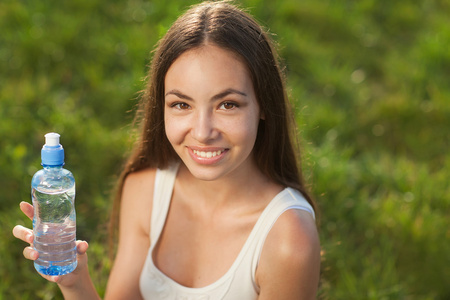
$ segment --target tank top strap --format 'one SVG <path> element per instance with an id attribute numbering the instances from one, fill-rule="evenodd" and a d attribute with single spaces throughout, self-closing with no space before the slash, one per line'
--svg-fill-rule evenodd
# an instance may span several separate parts
<path id="1" fill-rule="evenodd" d="M 165 223 L 171 200 L 174 185 L 179 165 L 180 164 L 174 164 L 165 169 L 157 169 L 155 179 L 154 185 L 153 202 L 150 233 L 151 244 L 158 240 Z"/>

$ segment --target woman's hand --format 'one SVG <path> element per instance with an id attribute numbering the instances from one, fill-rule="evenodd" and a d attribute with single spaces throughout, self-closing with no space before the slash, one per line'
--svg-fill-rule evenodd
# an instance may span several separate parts
<path id="1" fill-rule="evenodd" d="M 62 287 L 70 287 L 74 285 L 77 281 L 79 276 L 87 267 L 87 256 L 86 252 L 88 248 L 88 243 L 84 241 L 76 241 L 77 253 L 77 268 L 72 272 L 68 274 L 60 276 L 54 276 L 44 275 L 39 273 L 42 277 L 52 282 L 55 282 Z M 13 235 L 17 238 L 25 242 L 31 244 L 23 249 L 23 256 L 27 259 L 34 261 L 39 257 L 39 253 L 33 248 L 33 242 L 34 238 L 33 231 L 30 229 L 25 227 L 18 225 L 13 228 Z M 20 208 L 25 215 L 32 220 L 34 215 L 34 209 L 32 205 L 26 202 L 20 202 Z"/>

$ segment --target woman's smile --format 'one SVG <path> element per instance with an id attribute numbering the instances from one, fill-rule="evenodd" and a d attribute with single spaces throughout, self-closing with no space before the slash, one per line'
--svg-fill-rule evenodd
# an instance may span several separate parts
<path id="1" fill-rule="evenodd" d="M 224 148 L 220 148 L 198 149 L 200 148 L 195 149 L 191 147 L 187 147 L 188 150 L 193 160 L 200 164 L 214 164 L 220 162 L 225 156 L 228 149 Z"/>

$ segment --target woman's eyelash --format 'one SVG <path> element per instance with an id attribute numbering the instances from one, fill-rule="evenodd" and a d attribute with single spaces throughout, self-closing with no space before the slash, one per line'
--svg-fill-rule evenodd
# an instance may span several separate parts
<path id="1" fill-rule="evenodd" d="M 238 108 L 240 106 L 238 103 L 231 101 L 225 101 L 221 103 L 220 102 L 219 109 L 230 110 L 234 108 Z M 172 108 L 176 108 L 182 110 L 189 109 L 190 107 L 190 105 L 184 102 L 175 102 L 168 105 Z"/>
<path id="2" fill-rule="evenodd" d="M 239 107 L 240 106 L 236 103 L 231 101 L 226 101 L 222 103 L 221 102 L 220 107 L 223 107 L 225 109 L 230 109 Z"/>
<path id="3" fill-rule="evenodd" d="M 188 109 L 190 106 L 187 104 L 183 102 L 175 102 L 171 104 L 170 107 L 174 107 L 180 109 Z"/>

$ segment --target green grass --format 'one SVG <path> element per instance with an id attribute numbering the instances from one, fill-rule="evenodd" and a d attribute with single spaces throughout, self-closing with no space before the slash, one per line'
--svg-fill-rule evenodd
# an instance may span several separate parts
<path id="1" fill-rule="evenodd" d="M 304 170 L 321 211 L 320 233 L 323 251 L 322 278 L 319 295 L 321 299 L 448 299 L 450 295 L 450 190 L 449 186 L 450 168 L 449 142 L 450 138 L 450 51 L 449 2 L 442 0 L 377 1 L 247 0 L 241 2 L 275 35 L 285 64 L 303 146 Z M 154 44 L 186 6 L 197 1 L 112 1 L 91 0 L 69 1 L 19 1 L 8 0 L 0 2 L 0 222 L 0 299 L 62 299 L 58 288 L 35 273 L 33 265 L 22 257 L 23 243 L 12 237 L 11 230 L 15 224 L 32 225 L 17 208 L 20 201 L 30 201 L 30 178 L 40 167 L 40 150 L 45 132 L 55 131 L 62 134 L 62 142 L 66 150 L 66 166 L 76 177 L 78 238 L 88 240 L 91 274 L 100 294 L 104 292 L 111 263 L 107 257 L 107 225 L 111 203 L 109 194 L 126 152 L 130 149 L 133 112 Z"/>

